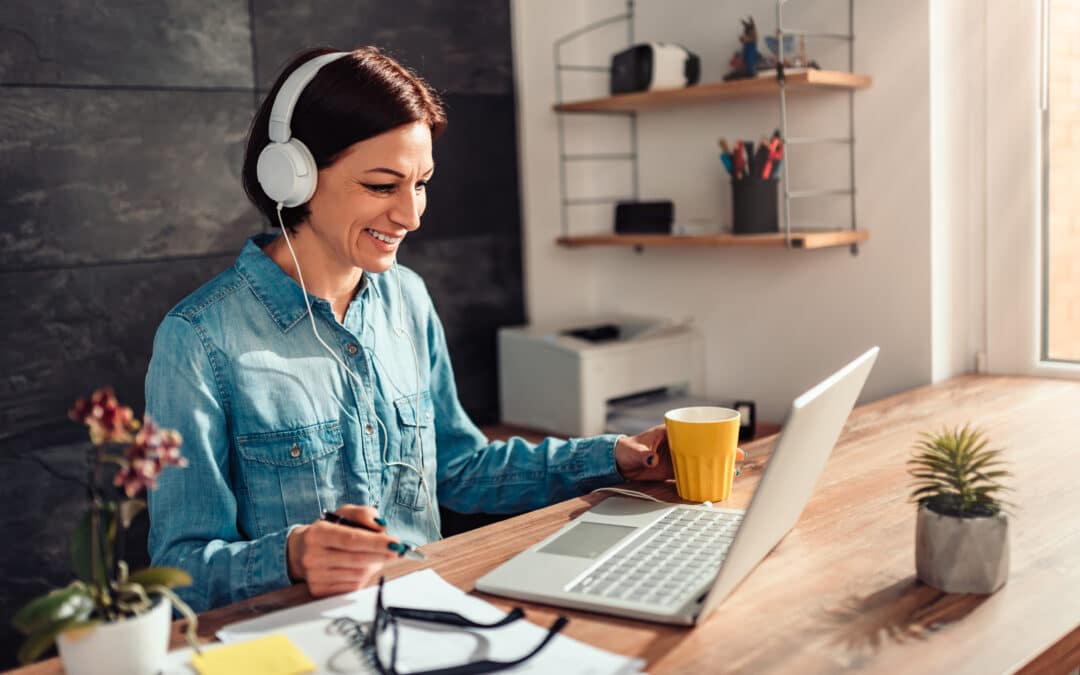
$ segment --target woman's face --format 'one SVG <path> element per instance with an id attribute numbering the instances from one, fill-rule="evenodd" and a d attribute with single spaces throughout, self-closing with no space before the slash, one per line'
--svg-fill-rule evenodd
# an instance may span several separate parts
<path id="1" fill-rule="evenodd" d="M 420 218 L 426 207 L 426 185 L 434 170 L 430 129 L 424 123 L 416 122 L 401 126 L 350 146 L 334 163 L 318 172 L 317 188 L 309 204 L 310 214 L 304 224 L 320 242 L 334 264 L 358 268 L 374 273 L 386 271 L 394 262 L 397 250 L 406 234 L 420 228 Z"/>

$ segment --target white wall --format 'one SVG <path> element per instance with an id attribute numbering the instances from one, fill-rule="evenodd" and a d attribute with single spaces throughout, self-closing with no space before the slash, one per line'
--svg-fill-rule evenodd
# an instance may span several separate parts
<path id="1" fill-rule="evenodd" d="M 975 354 L 986 350 L 986 280 L 987 80 L 987 0 L 957 0 L 930 4 L 931 70 L 931 120 L 932 282 L 933 381 L 976 369 Z"/>
<path id="2" fill-rule="evenodd" d="M 930 11 L 927 0 L 899 3 L 888 0 L 860 0 L 855 11 L 855 70 L 873 75 L 874 86 L 855 95 L 857 221 L 872 237 L 853 258 L 845 248 L 810 251 L 735 249 L 649 249 L 640 255 L 623 248 L 564 249 L 553 244 L 560 231 L 558 154 L 552 45 L 558 36 L 625 7 L 609 0 L 513 0 L 514 54 L 518 101 L 527 314 L 535 322 L 613 311 L 672 317 L 693 316 L 706 338 L 706 392 L 721 399 L 755 398 L 762 419 L 780 420 L 794 396 L 872 344 L 881 345 L 883 351 L 862 398 L 866 401 L 931 381 L 933 370 L 931 318 Z M 641 198 L 673 198 L 677 221 L 700 218 L 730 225 L 730 191 L 716 154 L 716 136 L 756 138 L 778 126 L 778 102 L 773 98 L 639 114 Z M 678 41 L 702 56 L 704 82 L 719 78 L 737 45 L 738 17 L 753 13 L 761 35 L 773 31 L 775 4 L 766 0 L 725 4 L 698 0 L 638 0 L 635 38 Z M 811 95 L 791 102 L 789 124 L 792 134 L 826 134 L 846 131 L 846 95 Z M 790 160 L 794 188 L 846 184 L 848 161 L 842 148 L 823 151 L 795 149 Z M 565 116 L 573 148 L 614 149 L 627 137 L 624 122 L 613 118 Z M 845 30 L 847 2 L 788 3 L 787 26 Z M 578 169 L 570 177 L 575 194 L 597 195 L 628 186 L 611 171 Z M 809 223 L 849 225 L 845 201 L 836 206 L 807 205 L 792 215 Z M 626 31 L 615 29 L 608 38 L 580 48 L 581 62 L 606 63 L 611 52 L 625 45 Z M 610 227 L 610 207 L 598 214 L 577 214 L 576 231 Z M 809 45 L 824 67 L 842 67 L 841 51 Z M 592 94 L 602 95 L 606 81 L 594 75 Z"/>

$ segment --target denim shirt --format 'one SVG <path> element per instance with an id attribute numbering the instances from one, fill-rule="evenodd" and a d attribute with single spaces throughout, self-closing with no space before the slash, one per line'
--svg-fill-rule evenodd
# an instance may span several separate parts
<path id="1" fill-rule="evenodd" d="M 300 286 L 261 250 L 274 236 L 262 234 L 247 241 L 234 266 L 195 291 L 169 312 L 157 331 L 146 381 L 146 410 L 159 425 L 179 430 L 189 467 L 164 470 L 157 489 L 149 492 L 150 529 L 149 546 L 153 564 L 181 567 L 191 574 L 194 584 L 178 592 L 197 612 L 289 585 L 285 546 L 290 528 L 318 520 L 321 509 L 333 510 L 344 504 L 374 505 L 387 522 L 390 535 L 421 544 L 438 538 L 438 503 L 460 512 L 508 513 L 532 509 L 622 481 L 614 461 L 615 436 L 562 440 L 490 442 L 470 420 L 459 403 L 443 330 L 421 277 L 406 268 L 365 275 L 340 324 L 327 301 L 309 295 L 319 334 L 358 377 L 352 378 L 315 338 Z M 416 472 L 399 464 L 406 463 L 424 473 L 429 494 Z"/>

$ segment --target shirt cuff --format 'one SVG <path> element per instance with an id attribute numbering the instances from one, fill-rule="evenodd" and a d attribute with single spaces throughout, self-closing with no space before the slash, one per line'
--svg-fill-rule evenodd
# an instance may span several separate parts
<path id="1" fill-rule="evenodd" d="M 625 479 L 618 470 L 615 455 L 615 443 L 624 435 L 614 434 L 605 434 L 585 439 L 580 439 L 575 450 L 577 455 L 586 458 L 584 469 L 579 484 L 581 491 L 586 493 L 601 487 L 607 487 L 623 483 Z"/>
<path id="2" fill-rule="evenodd" d="M 290 586 L 293 582 L 288 575 L 287 554 L 287 543 L 289 534 L 298 524 L 285 529 L 270 533 L 251 542 L 247 549 L 248 559 L 245 598 Z"/>

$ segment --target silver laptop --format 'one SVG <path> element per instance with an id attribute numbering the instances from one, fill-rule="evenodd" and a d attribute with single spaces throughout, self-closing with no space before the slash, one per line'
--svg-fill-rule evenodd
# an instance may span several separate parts
<path id="1" fill-rule="evenodd" d="M 502 596 L 667 623 L 690 625 L 704 621 L 793 527 L 806 504 L 880 351 L 876 346 L 793 401 L 782 432 L 747 510 L 665 504 L 624 497 L 610 497 L 534 546 L 512 558 L 477 581 L 476 590 Z"/>

